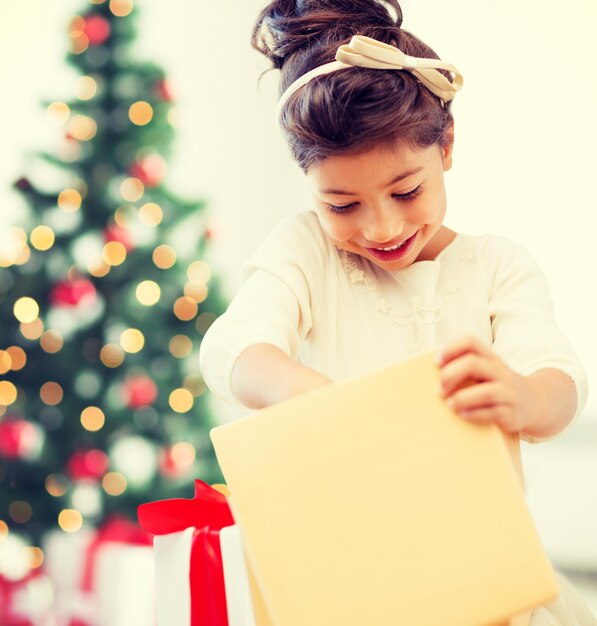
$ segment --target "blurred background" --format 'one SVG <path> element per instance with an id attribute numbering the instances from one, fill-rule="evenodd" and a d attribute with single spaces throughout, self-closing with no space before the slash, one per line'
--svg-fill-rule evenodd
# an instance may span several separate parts
<path id="1" fill-rule="evenodd" d="M 465 87 L 454 103 L 456 134 L 454 168 L 447 174 L 449 227 L 471 234 L 492 233 L 505 235 L 525 245 L 539 261 L 549 281 L 558 322 L 575 347 L 592 383 L 597 379 L 596 330 L 591 306 L 594 235 L 597 224 L 595 182 L 597 127 L 593 122 L 597 89 L 592 63 L 597 51 L 597 6 L 593 0 L 530 0 L 526 2 L 479 0 L 403 0 L 404 26 L 429 43 L 441 57 L 455 64 L 464 75 Z M 134 3 L 137 34 L 129 42 L 132 58 L 160 66 L 167 77 L 167 90 L 157 99 L 168 103 L 167 123 L 172 131 L 167 166 L 160 169 L 158 190 L 167 187 L 179 198 L 196 199 L 198 220 L 191 220 L 176 245 L 201 248 L 187 263 L 204 262 L 217 280 L 218 299 L 209 308 L 215 315 L 238 288 L 240 265 L 279 220 L 311 206 L 299 169 L 292 161 L 274 122 L 278 75 L 272 71 L 259 78 L 269 64 L 248 46 L 254 18 L 265 3 L 260 0 L 226 0 L 203 2 L 144 0 Z M 0 160 L 0 245 L 5 246 L 30 213 L 32 196 L 13 186 L 25 177 L 37 190 L 58 190 L 65 182 L 39 161 L 39 152 L 58 153 L 64 149 L 65 123 L 49 105 L 74 100 L 82 70 L 65 60 L 72 53 L 73 17 L 104 3 L 75 0 L 6 2 L 0 24 L 0 65 L 5 85 L 0 103 L 0 135 L 4 152 Z M 578 423 L 555 441 L 523 448 L 528 502 L 545 545 L 556 566 L 569 573 L 597 612 L 597 401 L 593 393 Z M 212 421 L 231 420 L 239 414 L 213 398 L 192 392 Z M 178 422 L 172 421 L 171 444 L 192 441 Z M 198 469 L 194 462 L 183 461 L 188 475 L 176 487 L 187 491 L 191 474 Z M 196 364 L 196 345 L 183 372 L 189 375 Z M 148 433 L 134 435 L 158 445 Z M 11 341 L 3 335 L 0 351 Z M 147 453 L 133 445 L 133 454 Z"/>

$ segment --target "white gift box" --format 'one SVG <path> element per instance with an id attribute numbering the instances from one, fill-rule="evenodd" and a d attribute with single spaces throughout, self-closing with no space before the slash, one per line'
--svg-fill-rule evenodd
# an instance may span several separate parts
<path id="1" fill-rule="evenodd" d="M 191 566 L 191 554 L 196 528 L 190 527 L 182 531 L 154 537 L 155 567 L 156 577 L 158 626 L 191 626 L 191 609 L 193 601 L 190 584 Z M 238 526 L 233 525 L 220 529 L 219 535 L 226 595 L 226 606 L 229 626 L 256 626 L 255 617 L 241 538 Z"/>
<path id="2" fill-rule="evenodd" d="M 44 544 L 46 570 L 53 584 L 55 592 L 55 612 L 57 616 L 57 626 L 67 625 L 73 617 L 92 626 L 156 626 L 154 557 L 152 547 L 109 541 L 104 542 L 98 547 L 93 564 L 93 588 L 91 592 L 83 590 L 83 579 L 90 546 L 96 537 L 96 532 L 88 528 L 75 533 L 52 531 L 47 535 Z"/>

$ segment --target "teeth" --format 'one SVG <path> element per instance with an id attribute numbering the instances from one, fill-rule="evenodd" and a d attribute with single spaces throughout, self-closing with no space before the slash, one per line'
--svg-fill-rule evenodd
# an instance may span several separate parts
<path id="1" fill-rule="evenodd" d="M 378 248 L 378 250 L 387 251 L 393 251 L 403 246 L 405 242 L 402 242 L 402 243 L 395 246 L 384 248 Z"/>

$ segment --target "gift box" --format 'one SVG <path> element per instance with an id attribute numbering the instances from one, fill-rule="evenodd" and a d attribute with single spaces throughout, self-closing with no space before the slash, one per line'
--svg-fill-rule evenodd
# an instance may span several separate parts
<path id="1" fill-rule="evenodd" d="M 84 528 L 74 534 L 57 531 L 49 533 L 44 543 L 47 571 L 55 588 L 55 626 L 68 626 L 75 624 L 82 626 L 155 626 L 155 586 L 152 538 L 136 524 L 124 518 L 112 517 L 96 530 Z"/>
<path id="2" fill-rule="evenodd" d="M 154 540 L 158 626 L 271 626 L 259 592 L 246 565 L 243 547 L 239 529 L 235 524 L 222 486 L 217 490 L 197 479 L 194 499 L 173 499 L 144 504 L 139 507 L 138 514 L 141 525 L 149 532 L 155 534 Z"/>
<path id="3" fill-rule="evenodd" d="M 451 411 L 440 395 L 439 370 L 431 354 L 353 380 L 327 385 L 211 430 L 212 442 L 232 496 L 230 502 L 236 521 L 240 525 L 247 555 L 275 626 L 361 626 L 368 623 L 377 626 L 484 626 L 500 624 L 528 624 L 531 609 L 557 596 L 556 580 L 525 503 L 524 493 L 506 441 L 497 425 L 473 425 Z"/>

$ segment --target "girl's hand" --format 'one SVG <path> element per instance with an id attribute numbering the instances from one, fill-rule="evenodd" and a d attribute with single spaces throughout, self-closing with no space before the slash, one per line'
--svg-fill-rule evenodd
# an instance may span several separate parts
<path id="1" fill-rule="evenodd" d="M 438 356 L 438 363 L 440 367 L 442 394 L 451 408 L 457 412 L 466 420 L 477 423 L 496 423 L 507 433 L 520 432 L 533 423 L 533 399 L 531 389 L 525 377 L 514 372 L 493 352 L 474 337 L 466 337 L 443 347 Z"/>

